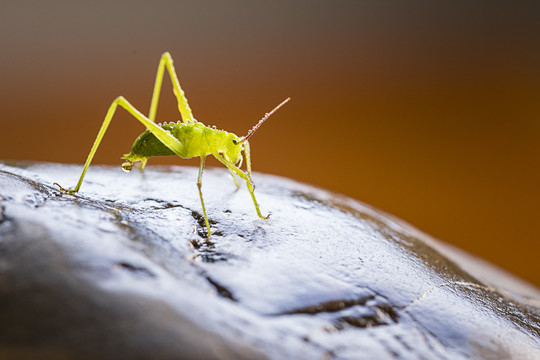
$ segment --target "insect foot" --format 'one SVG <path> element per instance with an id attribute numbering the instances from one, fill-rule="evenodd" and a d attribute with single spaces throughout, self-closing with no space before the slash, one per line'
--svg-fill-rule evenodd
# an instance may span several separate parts
<path id="1" fill-rule="evenodd" d="M 63 187 L 57 183 L 56 182 L 52 184 L 58 186 L 60 191 L 63 193 L 71 195 L 74 195 L 77 191 L 73 189 L 67 189 Z"/>

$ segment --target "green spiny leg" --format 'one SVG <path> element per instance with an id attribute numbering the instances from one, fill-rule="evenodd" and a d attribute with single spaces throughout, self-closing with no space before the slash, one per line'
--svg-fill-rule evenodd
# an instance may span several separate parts
<path id="1" fill-rule="evenodd" d="M 201 156 L 200 167 L 198 176 L 197 185 L 199 192 L 202 208 L 206 226 L 207 228 L 208 234 L 208 238 L 210 238 L 211 234 L 209 223 L 203 199 L 202 190 L 201 191 L 202 185 L 202 174 L 205 166 L 205 162 L 206 156 Z"/>
<path id="2" fill-rule="evenodd" d="M 226 159 L 218 153 L 213 153 L 213 156 L 219 161 L 224 164 L 227 168 L 235 173 L 240 177 L 245 180 L 249 191 L 256 209 L 258 216 L 262 219 L 268 219 L 270 215 L 264 216 L 262 215 L 254 194 L 254 189 L 251 181 L 249 177 L 241 170 L 232 163 Z"/>
<path id="3" fill-rule="evenodd" d="M 173 87 L 173 92 L 177 99 L 179 109 L 183 122 L 188 123 L 193 123 L 193 118 L 192 111 L 189 106 L 187 99 L 184 92 L 181 87 L 176 73 L 174 67 L 172 58 L 169 52 L 165 52 L 162 56 L 160 60 L 156 77 L 151 103 L 148 119 L 153 122 L 155 121 L 159 97 L 162 85 L 165 67 L 166 67 L 170 76 Z"/>
<path id="4" fill-rule="evenodd" d="M 89 154 L 78 182 L 74 189 L 66 189 L 55 183 L 60 189 L 62 191 L 69 194 L 73 194 L 79 191 L 87 170 L 108 127 L 118 106 L 121 106 L 143 124 L 149 130 L 163 143 L 172 150 L 175 154 L 179 155 L 183 147 L 182 143 L 166 131 L 147 118 L 141 113 L 122 96 L 120 96 L 114 100 L 108 110 L 104 120 Z"/>
<path id="5" fill-rule="evenodd" d="M 231 170 L 229 168 L 229 172 L 235 184 L 237 191 L 240 187 L 240 186 L 236 178 L 235 173 Z M 230 161 L 230 160 L 225 153 L 223 155 L 226 160 Z M 240 164 L 237 166 L 240 167 L 241 163 L 240 161 Z"/>
<path id="6" fill-rule="evenodd" d="M 230 174 L 235 184 L 236 188 L 237 191 L 240 187 L 240 186 L 233 171 L 229 169 Z"/>

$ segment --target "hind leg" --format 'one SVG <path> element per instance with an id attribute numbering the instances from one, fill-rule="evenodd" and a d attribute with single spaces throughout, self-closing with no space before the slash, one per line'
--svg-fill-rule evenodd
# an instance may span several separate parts
<path id="1" fill-rule="evenodd" d="M 162 56 L 159 63 L 150 108 L 148 119 L 153 122 L 155 121 L 159 97 L 162 85 L 165 67 L 167 68 L 173 87 L 173 91 L 178 103 L 178 107 L 182 117 L 183 122 L 188 123 L 193 123 L 193 118 L 192 111 L 189 105 L 185 94 L 180 85 L 173 63 L 170 53 L 166 52 Z"/>
<path id="2" fill-rule="evenodd" d="M 74 189 L 66 189 L 55 183 L 60 189 L 62 191 L 69 194 L 73 194 L 79 191 L 88 168 L 112 119 L 117 108 L 119 106 L 123 108 L 136 118 L 162 142 L 174 152 L 179 155 L 183 147 L 182 143 L 168 132 L 164 130 L 159 126 L 150 120 L 141 113 L 122 96 L 121 97 L 116 98 L 110 106 L 93 145 L 88 156 L 81 175 L 77 184 Z"/>

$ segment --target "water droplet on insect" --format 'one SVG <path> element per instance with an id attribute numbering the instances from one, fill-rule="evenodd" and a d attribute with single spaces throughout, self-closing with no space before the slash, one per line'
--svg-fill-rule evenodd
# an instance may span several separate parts
<path id="1" fill-rule="evenodd" d="M 130 172 L 133 168 L 133 163 L 129 161 L 127 161 L 122 164 L 122 169 L 126 172 Z"/>

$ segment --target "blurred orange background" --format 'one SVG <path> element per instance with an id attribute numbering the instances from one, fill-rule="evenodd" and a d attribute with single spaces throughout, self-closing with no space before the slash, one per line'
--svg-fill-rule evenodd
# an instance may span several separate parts
<path id="1" fill-rule="evenodd" d="M 142 111 L 147 113 L 159 56 L 169 50 L 197 120 L 242 135 L 281 100 L 290 96 L 293 100 L 270 119 L 251 139 L 254 170 L 284 176 L 354 197 L 400 217 L 432 235 L 482 257 L 540 286 L 539 254 L 540 175 L 540 1 L 269 1 L 118 1 L 86 3 L 67 1 L 10 2 L 0 4 L 1 125 L 0 136 L 0 158 L 74 163 L 83 164 L 111 100 L 122 94 Z M 124 112 L 118 112 L 95 158 L 95 163 L 118 165 L 143 127 Z M 158 111 L 158 121 L 176 121 L 179 117 L 167 78 Z M 199 160 L 151 159 L 148 165 L 165 163 L 197 165 Z"/>

